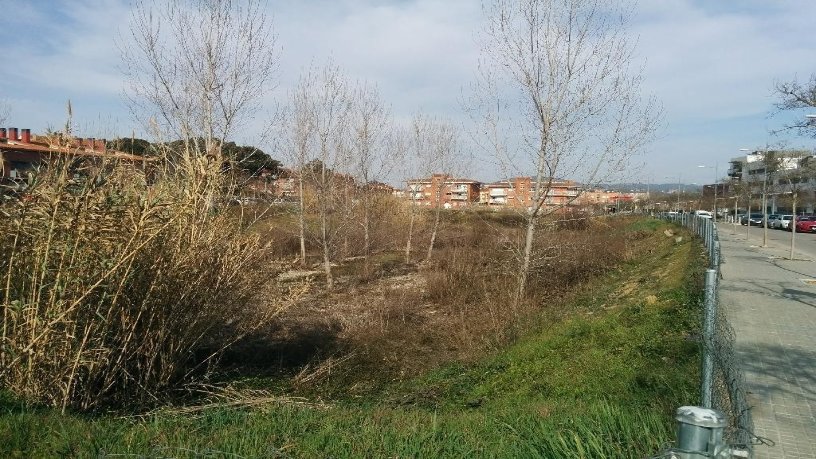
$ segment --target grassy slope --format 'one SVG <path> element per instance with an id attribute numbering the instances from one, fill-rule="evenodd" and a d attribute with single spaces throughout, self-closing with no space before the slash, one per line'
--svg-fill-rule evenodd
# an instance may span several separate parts
<path id="1" fill-rule="evenodd" d="M 627 230 L 640 236 L 631 243 L 648 245 L 652 252 L 591 283 L 567 304 L 559 305 L 570 319 L 542 318 L 537 330 L 505 350 L 473 366 L 450 366 L 374 397 L 341 400 L 322 408 L 277 403 L 254 409 L 212 409 L 193 417 L 164 414 L 140 420 L 78 417 L 16 407 L 13 401 L 0 402 L 0 457 L 99 456 L 101 452 L 139 457 L 279 457 L 640 457 L 655 453 L 673 436 L 671 414 L 677 405 L 695 403 L 698 372 L 697 345 L 688 337 L 696 331 L 698 274 L 702 268 L 696 245 L 686 242 L 679 244 L 661 234 L 664 228 L 655 222 L 641 221 Z"/>

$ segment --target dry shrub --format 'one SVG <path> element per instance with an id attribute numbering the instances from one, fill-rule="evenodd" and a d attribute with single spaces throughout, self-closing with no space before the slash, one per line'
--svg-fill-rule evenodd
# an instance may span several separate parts
<path id="1" fill-rule="evenodd" d="M 614 267 L 624 260 L 627 255 L 626 246 L 626 238 L 618 232 L 592 224 L 585 231 L 560 229 L 543 230 L 539 231 L 534 246 L 534 264 L 529 281 L 528 296 L 533 297 L 546 298 L 560 293 Z"/>
<path id="2" fill-rule="evenodd" d="M 216 171 L 157 172 L 149 178 L 133 165 L 105 164 L 77 172 L 71 164 L 56 164 L 34 178 L 25 195 L 4 200 L 0 206 L 0 264 L 3 317 L 0 356 L 0 386 L 28 400 L 59 407 L 89 410 L 112 406 L 133 407 L 153 403 L 201 372 L 219 351 L 275 313 L 275 308 L 252 302 L 266 276 L 266 251 L 256 236 L 242 232 L 240 222 L 218 210 L 223 188 Z"/>

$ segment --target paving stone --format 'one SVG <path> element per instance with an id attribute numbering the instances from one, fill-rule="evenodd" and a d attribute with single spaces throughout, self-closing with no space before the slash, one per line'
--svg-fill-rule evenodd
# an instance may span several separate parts
<path id="1" fill-rule="evenodd" d="M 744 373 L 756 434 L 774 441 L 776 446 L 759 445 L 755 447 L 755 458 L 803 458 L 816 459 L 816 336 L 816 285 L 805 284 L 801 279 L 816 278 L 816 261 L 785 261 L 785 247 L 773 246 L 764 248 L 748 245 L 742 236 L 735 236 L 721 230 L 720 237 L 723 259 L 719 293 L 720 302 L 736 334 L 735 349 L 739 365 Z"/>

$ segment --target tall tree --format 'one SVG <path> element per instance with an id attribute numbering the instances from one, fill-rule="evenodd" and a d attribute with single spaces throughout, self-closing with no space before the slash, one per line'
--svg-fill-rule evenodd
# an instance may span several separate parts
<path id="1" fill-rule="evenodd" d="M 789 228 L 791 232 L 789 259 L 793 260 L 795 247 L 797 206 L 808 191 L 812 191 L 811 182 L 816 176 L 816 159 L 811 153 L 803 151 L 789 151 L 784 154 L 784 158 L 789 158 L 792 167 L 779 171 L 779 191 L 790 196 L 792 209 L 792 217 Z"/>
<path id="2" fill-rule="evenodd" d="M 520 250 L 520 265 L 515 302 L 519 303 L 524 296 L 530 271 L 534 268 L 533 245 L 539 218 L 554 209 L 545 205 L 554 180 L 559 177 L 575 178 L 588 187 L 608 179 L 624 169 L 630 157 L 651 138 L 658 125 L 659 110 L 652 101 L 641 98 L 641 75 L 632 69 L 633 51 L 626 34 L 628 11 L 618 0 L 492 0 L 484 8 L 486 18 L 479 83 L 475 89 L 476 113 L 483 126 L 484 144 L 510 169 L 533 172 L 532 203 L 525 213 L 526 227 L 524 245 Z"/>
<path id="3" fill-rule="evenodd" d="M 375 185 L 381 182 L 393 169 L 402 156 L 402 146 L 394 134 L 391 117 L 376 87 L 364 81 L 352 92 L 351 119 L 351 140 L 353 169 L 360 195 L 363 216 L 361 224 L 363 231 L 363 252 L 366 276 L 369 270 L 371 247 L 371 223 L 372 201 L 378 190 L 374 189 Z"/>
<path id="4" fill-rule="evenodd" d="M 185 170 L 218 170 L 222 163 L 222 143 L 229 140 L 257 110 L 262 97 L 272 86 L 278 60 L 272 25 L 263 10 L 263 3 L 259 0 L 136 0 L 132 11 L 129 27 L 131 39 L 125 40 L 122 52 L 125 73 L 129 80 L 127 94 L 133 114 L 160 140 L 182 139 L 184 147 L 178 157 L 168 158 L 170 164 L 191 166 Z M 210 161 L 200 160 L 202 151 Z"/>
<path id="5" fill-rule="evenodd" d="M 411 126 L 410 150 L 413 157 L 412 171 L 420 178 L 431 180 L 432 192 L 430 198 L 433 211 L 433 221 L 431 229 L 431 234 L 426 253 L 425 260 L 430 260 L 436 240 L 443 205 L 445 186 L 450 174 L 456 169 L 457 161 L 459 155 L 458 146 L 458 131 L 449 120 L 436 118 L 420 113 L 414 116 Z M 409 188 L 410 202 L 409 227 L 405 250 L 406 262 L 410 261 L 413 235 L 416 217 L 416 202 L 414 198 L 416 194 L 425 194 L 421 189 L 417 190 Z M 435 184 L 433 174 L 444 174 Z"/>
<path id="6" fill-rule="evenodd" d="M 317 204 L 319 223 L 319 234 L 318 238 L 322 251 L 323 264 L 328 288 L 333 288 L 333 277 L 331 267 L 333 236 L 336 229 L 333 224 L 333 216 L 339 196 L 347 194 L 348 187 L 353 186 L 351 177 L 341 172 L 348 169 L 350 161 L 349 130 L 351 103 L 351 93 L 346 77 L 337 66 L 330 62 L 323 67 L 310 69 L 303 78 L 298 92 L 303 97 L 302 118 L 296 118 L 298 123 L 305 123 L 296 131 L 297 135 L 309 135 L 295 138 L 304 142 L 306 157 L 310 162 L 305 163 L 299 172 L 301 176 L 301 183 L 309 185 L 314 191 Z"/>
<path id="7" fill-rule="evenodd" d="M 294 89 L 290 91 L 284 117 L 283 130 L 281 137 L 285 139 L 283 154 L 294 166 L 289 178 L 296 180 L 298 189 L 298 223 L 300 250 L 300 261 L 304 266 L 306 262 L 306 192 L 303 171 L 310 156 L 313 147 L 315 124 L 314 113 L 316 108 L 312 100 L 317 83 L 314 68 L 301 75 Z"/>

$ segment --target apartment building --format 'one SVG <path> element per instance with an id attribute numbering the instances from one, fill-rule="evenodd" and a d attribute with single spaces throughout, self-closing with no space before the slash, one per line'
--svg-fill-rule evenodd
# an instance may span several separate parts
<path id="1" fill-rule="evenodd" d="M 734 183 L 746 183 L 751 184 L 753 188 L 759 189 L 765 180 L 770 178 L 770 182 L 765 185 L 786 185 L 788 181 L 788 176 L 798 171 L 815 158 L 811 152 L 795 151 L 761 151 L 757 150 L 740 157 L 732 158 L 729 163 L 728 175 Z M 771 174 L 768 174 L 766 156 L 773 155 L 775 167 Z M 815 181 L 816 177 L 806 177 L 806 181 L 811 184 Z"/>
<path id="2" fill-rule="evenodd" d="M 481 183 L 475 180 L 463 178 L 456 178 L 444 173 L 437 173 L 428 178 L 407 180 L 408 199 L 414 204 L 432 207 L 459 208 L 475 205 L 479 202 Z"/>
<path id="3" fill-rule="evenodd" d="M 510 180 L 495 182 L 483 185 L 480 191 L 480 204 L 493 208 L 529 208 L 532 203 L 532 181 L 530 177 L 517 177 Z"/>
<path id="4" fill-rule="evenodd" d="M 493 208 L 532 208 L 535 191 L 533 177 L 516 177 L 505 181 L 496 182 L 484 185 L 482 189 L 480 203 Z M 569 180 L 553 180 L 552 182 L 541 184 L 548 189 L 543 199 L 543 207 L 564 207 L 572 204 L 579 195 L 580 191 L 578 184 Z"/>
<path id="5" fill-rule="evenodd" d="M 772 151 L 756 150 L 743 156 L 732 158 L 729 162 L 729 168 L 727 174 L 731 181 L 728 188 L 733 189 L 735 185 L 748 185 L 752 195 L 756 196 L 762 194 L 764 189 L 768 196 L 769 211 L 773 213 L 780 212 L 781 207 L 790 212 L 790 202 L 784 203 L 784 197 L 789 196 L 792 190 L 797 190 L 799 208 L 811 214 L 816 208 L 816 168 L 814 164 L 816 157 L 813 152 L 792 150 Z M 727 196 L 725 192 L 718 186 L 718 196 Z M 769 162 L 773 163 L 773 169 L 769 170 Z M 704 191 L 709 187 L 713 190 L 713 185 L 706 185 Z M 741 194 L 745 193 L 744 188 L 740 187 Z M 769 161 L 769 157 L 774 160 Z"/>

